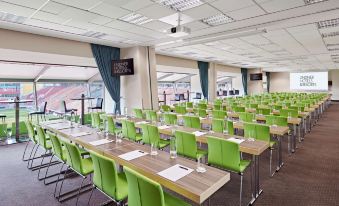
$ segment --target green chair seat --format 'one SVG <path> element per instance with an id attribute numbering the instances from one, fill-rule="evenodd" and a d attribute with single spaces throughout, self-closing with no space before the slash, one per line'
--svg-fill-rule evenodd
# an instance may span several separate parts
<path id="1" fill-rule="evenodd" d="M 164 194 L 165 206 L 189 206 L 191 205 L 178 198 L 166 192 L 164 192 Z"/>
<path id="2" fill-rule="evenodd" d="M 123 173 L 118 173 L 117 175 L 118 179 L 117 180 L 117 184 L 119 188 L 119 189 L 116 194 L 116 200 L 120 201 L 125 199 L 127 197 L 128 193 L 128 186 L 126 177 L 125 173 L 121 172 Z"/>
<path id="3" fill-rule="evenodd" d="M 236 172 L 244 173 L 242 172 L 250 165 L 251 161 L 249 160 L 240 160 L 239 169 L 240 170 Z"/>
<path id="4" fill-rule="evenodd" d="M 49 140 L 48 142 L 46 138 L 46 145 L 45 149 L 49 150 L 52 149 L 52 144 Z"/>
<path id="5" fill-rule="evenodd" d="M 197 159 L 201 158 L 207 155 L 208 153 L 208 151 L 200 149 L 197 149 Z"/>
<path id="6" fill-rule="evenodd" d="M 278 143 L 275 141 L 270 141 L 269 144 L 270 149 L 271 148 L 276 144 Z"/>
<path id="7" fill-rule="evenodd" d="M 82 163 L 82 172 L 81 170 L 82 175 L 86 176 L 87 175 L 92 173 L 93 171 L 93 166 L 92 159 L 90 158 L 83 158 L 85 159 L 81 159 Z"/>
<path id="8" fill-rule="evenodd" d="M 137 142 L 142 140 L 142 134 L 138 133 L 136 133 L 135 137 L 135 141 L 137 141 Z"/>
<path id="9" fill-rule="evenodd" d="M 159 146 L 157 146 L 161 149 L 169 145 L 170 143 L 170 141 L 168 140 L 160 139 L 159 142 Z"/>

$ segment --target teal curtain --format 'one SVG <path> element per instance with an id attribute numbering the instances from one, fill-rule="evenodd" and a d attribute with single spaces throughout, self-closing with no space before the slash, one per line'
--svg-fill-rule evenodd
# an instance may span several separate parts
<path id="1" fill-rule="evenodd" d="M 120 105 L 120 76 L 112 76 L 112 60 L 119 60 L 120 58 L 120 48 L 111 47 L 107 46 L 92 44 L 91 45 L 92 53 L 95 58 L 98 68 L 104 83 L 108 91 L 112 98 L 115 102 L 115 107 L 113 112 L 116 114 L 121 114 Z"/>
<path id="2" fill-rule="evenodd" d="M 208 72 L 209 64 L 208 62 L 198 61 L 198 65 L 200 78 L 200 82 L 203 94 L 205 99 L 208 99 Z"/>
<path id="3" fill-rule="evenodd" d="M 248 94 L 247 87 L 248 82 L 247 78 L 248 74 L 247 68 L 241 68 L 242 80 L 244 91 L 244 95 L 247 95 Z"/>
<path id="4" fill-rule="evenodd" d="M 266 72 L 267 82 L 267 91 L 269 94 L 270 90 L 270 72 Z"/>

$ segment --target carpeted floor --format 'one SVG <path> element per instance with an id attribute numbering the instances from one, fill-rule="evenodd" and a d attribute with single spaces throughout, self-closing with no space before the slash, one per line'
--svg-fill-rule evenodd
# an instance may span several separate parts
<path id="1" fill-rule="evenodd" d="M 268 151 L 261 155 L 260 160 L 260 180 L 261 186 L 264 191 L 255 204 L 256 205 L 339 205 L 339 114 L 339 104 L 333 104 L 326 112 L 318 123 L 298 146 L 297 152 L 290 156 L 287 153 L 287 138 L 284 138 L 284 144 L 283 159 L 285 164 L 281 170 L 272 178 L 269 177 L 269 153 Z M 75 205 L 75 199 L 70 200 L 61 204 L 53 198 L 54 184 L 46 186 L 41 182 L 37 180 L 37 171 L 33 172 L 26 168 L 26 162 L 21 161 L 21 157 L 25 144 L 15 144 L 17 145 L 4 146 L 0 146 L 0 206 L 31 206 L 46 205 L 50 206 L 59 205 Z M 236 174 L 231 174 L 231 181 L 222 188 L 211 197 L 211 205 L 218 206 L 238 205 L 238 200 L 240 177 Z M 245 172 L 244 185 L 244 189 L 243 206 L 250 200 L 250 170 Z M 99 205 L 109 200 L 97 190 L 92 197 L 91 205 Z M 65 181 L 65 190 L 71 189 L 77 187 L 80 183 L 81 179 L 78 177 Z M 81 195 L 79 205 L 87 205 L 89 193 Z M 59 165 L 53 167 L 52 172 L 61 169 Z"/>

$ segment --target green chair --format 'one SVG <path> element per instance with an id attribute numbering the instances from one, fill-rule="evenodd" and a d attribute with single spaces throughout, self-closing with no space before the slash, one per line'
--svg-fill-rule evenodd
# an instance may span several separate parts
<path id="1" fill-rule="evenodd" d="M 275 105 L 272 107 L 276 110 L 280 110 L 279 111 L 282 109 L 282 105 Z"/>
<path id="2" fill-rule="evenodd" d="M 180 114 L 186 114 L 187 113 L 186 108 L 187 107 L 181 106 L 175 106 L 175 113 Z"/>
<path id="3" fill-rule="evenodd" d="M 225 128 L 226 128 L 226 124 L 227 125 L 225 120 L 224 119 L 220 119 L 214 118 L 212 120 L 212 131 L 220 133 L 223 133 Z"/>
<path id="4" fill-rule="evenodd" d="M 19 134 L 22 135 L 27 135 L 28 133 L 28 131 L 24 121 L 20 121 L 19 124 Z M 14 121 L 12 124 L 11 130 L 12 132 L 12 136 L 15 136 L 16 134 L 16 125 Z"/>
<path id="5" fill-rule="evenodd" d="M 235 106 L 236 107 L 232 107 L 232 110 L 235 112 L 245 112 L 245 107 Z"/>
<path id="6" fill-rule="evenodd" d="M 96 112 L 93 112 L 91 113 L 92 127 L 99 129 L 103 129 L 103 125 L 101 124 L 100 115 L 100 114 Z"/>
<path id="7" fill-rule="evenodd" d="M 193 102 L 187 102 L 186 105 L 187 108 L 193 108 Z"/>
<path id="8" fill-rule="evenodd" d="M 115 124 L 115 122 L 114 122 L 112 117 L 107 117 L 106 122 L 107 120 L 108 131 L 110 134 L 114 134 L 112 135 L 119 133 L 117 132 L 121 132 L 121 129 L 117 128 Z"/>
<path id="9" fill-rule="evenodd" d="M 26 127 L 28 131 L 29 142 L 28 140 L 25 148 L 24 151 L 22 158 L 23 161 L 29 161 L 31 159 L 33 152 L 34 151 L 36 146 L 37 146 L 37 140 L 36 140 L 34 128 L 31 122 L 32 121 L 26 120 L 25 123 Z M 25 159 L 25 155 L 29 144 L 31 141 L 34 144 L 30 153 L 29 158 Z M 7 129 L 7 124 L 6 123 L 6 127 Z M 0 132 L 3 131 L 5 130 L 1 130 Z M 7 134 L 7 130 L 6 131 L 6 136 Z"/>
<path id="10" fill-rule="evenodd" d="M 128 205 L 131 206 L 186 206 L 190 205 L 166 192 L 164 192 L 160 184 L 146 177 L 127 167 L 123 167 L 126 174 L 128 185 Z"/>
<path id="11" fill-rule="evenodd" d="M 256 110 L 256 114 L 265 115 L 270 115 L 271 111 L 271 109 L 267 108 L 257 108 Z"/>
<path id="12" fill-rule="evenodd" d="M 271 115 L 267 115 L 265 118 L 265 120 L 266 124 L 272 126 L 272 125 L 283 126 L 288 126 L 288 122 L 287 117 L 279 116 Z"/>
<path id="13" fill-rule="evenodd" d="M 138 142 L 142 140 L 142 135 L 136 132 L 135 123 L 131 121 L 127 120 L 123 120 L 122 123 L 122 130 L 123 136 L 133 141 L 134 141 Z"/>
<path id="14" fill-rule="evenodd" d="M 227 120 L 226 124 L 229 136 L 230 135 L 234 135 L 234 130 L 233 121 L 229 120 Z"/>
<path id="15" fill-rule="evenodd" d="M 92 120 L 91 119 L 91 114 L 84 114 L 84 121 L 85 125 L 87 125 L 91 124 Z"/>
<path id="16" fill-rule="evenodd" d="M 252 122 L 257 120 L 255 119 L 256 117 L 255 113 L 241 112 L 239 114 L 239 119 L 244 122 Z"/>
<path id="17" fill-rule="evenodd" d="M 145 112 L 146 116 L 146 120 L 149 120 L 153 122 L 157 122 L 157 113 L 155 111 L 151 110 L 146 110 Z"/>
<path id="18" fill-rule="evenodd" d="M 164 115 L 164 120 L 165 124 L 167 124 L 176 125 L 177 123 L 177 115 L 175 114 L 166 113 L 162 115 Z"/>
<path id="19" fill-rule="evenodd" d="M 57 197 L 58 201 L 60 202 L 64 201 L 61 198 L 65 196 L 71 192 L 66 192 L 62 194 L 61 194 L 64 181 L 67 177 L 67 176 L 69 169 L 73 170 L 73 171 L 83 178 L 79 188 L 76 190 L 78 191 L 76 196 L 77 196 L 76 204 L 77 206 L 81 190 L 83 187 L 83 183 L 87 176 L 93 173 L 93 166 L 92 159 L 90 158 L 83 158 L 79 149 L 76 145 L 67 141 L 61 141 L 64 146 L 65 146 L 66 150 L 66 162 L 68 166 L 60 187 L 58 196 Z M 71 198 L 67 195 L 67 199 Z"/>
<path id="20" fill-rule="evenodd" d="M 196 160 L 201 158 L 207 155 L 207 151 L 199 149 L 198 149 L 196 141 L 196 138 L 194 134 L 182 131 L 177 131 L 179 130 L 175 131 L 176 142 L 176 146 L 178 154 L 183 156 L 191 158 Z"/>
<path id="21" fill-rule="evenodd" d="M 214 104 L 213 107 L 214 110 L 221 110 L 221 104 Z"/>
<path id="22" fill-rule="evenodd" d="M 137 118 L 143 119 L 144 117 L 142 109 L 135 109 L 137 108 L 133 109 L 136 119 Z"/>
<path id="23" fill-rule="evenodd" d="M 199 109 L 203 109 L 206 110 L 207 108 L 207 104 L 205 103 L 198 103 L 198 107 Z"/>
<path id="24" fill-rule="evenodd" d="M 289 109 L 284 109 L 280 110 L 280 116 L 287 117 L 292 117 L 297 118 L 298 116 L 298 112 L 297 110 Z"/>
<path id="25" fill-rule="evenodd" d="M 3 140 L 7 138 L 7 123 L 4 123 L 0 124 L 0 139 Z"/>
<path id="26" fill-rule="evenodd" d="M 155 146 L 159 149 L 162 149 L 170 144 L 170 142 L 161 138 L 160 139 L 160 134 L 157 127 L 153 125 L 146 124 L 142 124 L 144 125 L 141 125 L 142 129 L 142 141 L 145 145 L 146 144 L 152 145 L 150 144 L 157 145 Z"/>
<path id="27" fill-rule="evenodd" d="M 240 206 L 242 205 L 242 193 L 243 177 L 243 173 L 248 166 L 250 165 L 250 161 L 248 160 L 242 160 L 241 157 L 239 146 L 239 144 L 223 139 L 214 137 L 208 137 L 207 141 L 208 143 L 208 164 L 237 173 L 241 176 L 240 189 Z"/>
<path id="28" fill-rule="evenodd" d="M 183 116 L 184 124 L 185 127 L 200 129 L 201 129 L 201 126 L 199 117 L 193 116 Z"/>
<path id="29" fill-rule="evenodd" d="M 197 111 L 197 115 L 200 117 L 205 118 L 207 115 L 207 113 L 205 109 L 198 109 Z"/>
<path id="30" fill-rule="evenodd" d="M 168 105 L 161 105 L 161 110 L 162 108 L 163 112 L 170 112 L 171 110 L 170 106 Z"/>
<path id="31" fill-rule="evenodd" d="M 222 110 L 213 110 L 212 113 L 213 118 L 222 119 L 223 119 L 227 116 L 227 112 Z"/>
<path id="32" fill-rule="evenodd" d="M 97 153 L 91 151 L 90 154 L 92 159 L 94 172 L 93 179 L 93 186 L 88 202 L 88 206 L 89 204 L 94 190 L 97 189 L 113 200 L 117 205 L 121 205 L 121 203 L 124 203 L 127 198 L 128 194 L 128 187 L 125 172 L 118 173 L 114 160 L 105 157 Z"/>
<path id="33" fill-rule="evenodd" d="M 255 138 L 255 139 L 267 142 L 269 144 L 270 154 L 270 166 L 269 170 L 270 176 L 273 176 L 274 174 L 275 173 L 272 174 L 272 159 L 274 146 L 278 143 L 276 141 L 272 141 L 270 135 L 270 128 L 268 125 L 258 124 L 249 123 L 245 123 L 244 126 L 244 136 L 247 137 Z"/>

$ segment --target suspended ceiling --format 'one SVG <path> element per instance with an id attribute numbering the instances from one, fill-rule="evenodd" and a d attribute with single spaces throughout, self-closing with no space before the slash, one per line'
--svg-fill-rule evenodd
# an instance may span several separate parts
<path id="1" fill-rule="evenodd" d="M 193 59 L 202 60 L 241 67 L 254 68 L 262 68 L 267 71 L 291 71 L 339 69 L 339 0 L 152 0 L 9 0 L 0 0 L 0 27 L 21 31 L 113 46 L 126 47 L 137 45 L 146 45 L 155 46 L 157 53 Z M 181 24 L 191 29 L 191 34 L 187 36 L 178 38 L 170 37 L 166 31 L 177 24 L 178 11 L 181 11 Z"/>

